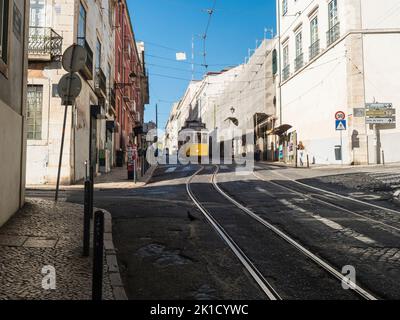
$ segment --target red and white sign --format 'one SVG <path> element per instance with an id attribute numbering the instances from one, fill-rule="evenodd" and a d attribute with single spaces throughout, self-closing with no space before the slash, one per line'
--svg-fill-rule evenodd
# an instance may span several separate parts
<path id="1" fill-rule="evenodd" d="M 346 118 L 346 114 L 342 111 L 338 111 L 337 113 L 336 111 L 335 118 L 337 120 L 345 120 Z"/>

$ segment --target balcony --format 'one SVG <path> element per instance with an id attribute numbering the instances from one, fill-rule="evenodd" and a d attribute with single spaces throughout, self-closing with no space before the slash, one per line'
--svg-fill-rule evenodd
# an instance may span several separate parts
<path id="1" fill-rule="evenodd" d="M 304 55 L 305 54 L 301 53 L 296 57 L 295 62 L 295 71 L 297 71 L 303 67 L 304 63 Z"/>
<path id="2" fill-rule="evenodd" d="M 81 75 L 87 80 L 93 80 L 93 52 L 90 47 L 86 40 L 83 38 L 78 38 L 78 44 L 82 46 L 86 49 L 87 53 L 87 58 L 86 63 L 82 70 L 80 70 Z"/>
<path id="3" fill-rule="evenodd" d="M 320 53 L 320 42 L 321 41 L 317 40 L 309 47 L 309 59 L 311 60 L 315 57 Z"/>
<path id="4" fill-rule="evenodd" d="M 96 71 L 94 85 L 96 94 L 99 96 L 104 97 L 104 98 L 107 97 L 107 80 L 105 75 L 101 68 L 97 68 Z"/>
<path id="5" fill-rule="evenodd" d="M 62 55 L 62 46 L 63 38 L 58 34 L 51 28 L 30 26 L 29 29 L 28 52 L 28 59 L 32 61 L 51 61 L 60 59 Z"/>
<path id="6" fill-rule="evenodd" d="M 283 68 L 282 73 L 282 80 L 285 81 L 290 77 L 290 65 L 287 65 Z"/>
<path id="7" fill-rule="evenodd" d="M 340 37 L 340 24 L 339 22 L 333 26 L 327 33 L 327 46 L 329 46 L 339 39 Z"/>

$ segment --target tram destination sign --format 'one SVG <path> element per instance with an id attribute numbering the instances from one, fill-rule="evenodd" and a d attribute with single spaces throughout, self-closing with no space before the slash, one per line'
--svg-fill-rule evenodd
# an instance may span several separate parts
<path id="1" fill-rule="evenodd" d="M 370 104 L 366 104 L 366 124 L 395 124 L 396 122 L 396 110 L 391 103 L 368 103 Z"/>

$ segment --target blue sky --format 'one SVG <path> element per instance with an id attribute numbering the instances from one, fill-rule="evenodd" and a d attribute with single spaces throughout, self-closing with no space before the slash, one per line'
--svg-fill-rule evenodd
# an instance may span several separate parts
<path id="1" fill-rule="evenodd" d="M 191 49 L 192 35 L 195 35 L 195 57 L 196 69 L 195 78 L 200 80 L 206 69 L 199 65 L 203 64 L 203 42 L 199 36 L 204 34 L 209 16 L 205 10 L 212 8 L 214 0 L 127 0 L 130 12 L 136 39 L 146 42 L 146 59 L 150 82 L 150 103 L 146 108 L 145 121 L 155 120 L 155 104 L 158 103 L 159 109 L 159 125 L 161 129 L 165 126 L 173 101 L 178 101 L 183 94 L 191 78 Z M 207 47 L 207 62 L 210 66 L 208 71 L 217 71 L 225 66 L 230 66 L 243 63 L 249 48 L 254 49 L 256 45 L 256 40 L 264 38 L 264 28 L 271 28 L 276 29 L 275 16 L 275 0 L 217 0 L 215 12 L 212 18 L 206 43 Z M 184 62 L 175 62 L 175 53 L 180 51 L 186 52 L 188 60 Z"/>

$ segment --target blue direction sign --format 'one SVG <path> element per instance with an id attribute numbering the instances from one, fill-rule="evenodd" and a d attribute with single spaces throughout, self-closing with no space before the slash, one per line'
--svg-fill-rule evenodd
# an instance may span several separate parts
<path id="1" fill-rule="evenodd" d="M 347 121 L 345 120 L 337 120 L 336 119 L 335 124 L 336 131 L 343 131 L 347 130 Z"/>

